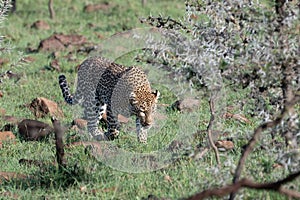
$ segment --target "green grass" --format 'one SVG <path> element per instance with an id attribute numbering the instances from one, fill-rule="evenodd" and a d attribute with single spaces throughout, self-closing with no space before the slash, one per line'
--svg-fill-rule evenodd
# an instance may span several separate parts
<path id="1" fill-rule="evenodd" d="M 217 169 L 213 151 L 209 151 L 199 160 L 180 154 L 177 160 L 164 168 L 154 171 L 142 173 L 129 173 L 120 171 L 88 156 L 82 147 L 66 149 L 68 163 L 63 172 L 59 171 L 56 165 L 51 164 L 55 159 L 55 144 L 53 138 L 40 142 L 23 142 L 18 137 L 16 144 L 6 143 L 0 151 L 0 171 L 27 174 L 32 178 L 26 179 L 17 179 L 1 182 L 0 199 L 13 198 L 15 194 L 20 199 L 135 199 L 141 199 L 151 194 L 172 199 L 183 198 L 205 189 L 222 186 L 231 182 L 233 172 L 240 156 L 243 147 L 247 142 L 258 123 L 258 119 L 250 117 L 246 107 L 243 111 L 236 106 L 234 112 L 244 114 L 251 120 L 251 124 L 244 124 L 232 119 L 224 120 L 220 132 L 227 132 L 226 136 L 220 135 L 221 139 L 232 138 L 235 144 L 235 150 L 220 153 L 222 165 L 221 169 Z M 141 7 L 140 1 L 125 1 L 117 0 L 112 2 L 112 7 L 107 10 L 91 13 L 81 12 L 87 1 L 74 0 L 54 1 L 56 17 L 53 21 L 49 19 L 46 0 L 32 1 L 18 1 L 16 13 L 8 16 L 1 29 L 1 35 L 5 35 L 15 48 L 7 57 L 12 62 L 17 59 L 19 51 L 35 59 L 34 62 L 13 68 L 14 72 L 23 75 L 19 81 L 5 79 L 0 86 L 3 96 L 0 100 L 0 108 L 7 110 L 5 115 L 31 119 L 35 118 L 31 111 L 23 105 L 30 103 L 35 97 L 45 97 L 58 103 L 66 116 L 60 119 L 64 124 L 69 125 L 73 118 L 73 109 L 64 102 L 56 79 L 60 73 L 66 74 L 70 85 L 74 85 L 76 75 L 75 68 L 87 55 L 82 53 L 73 52 L 72 56 L 78 61 L 69 61 L 66 57 L 69 52 L 60 52 L 59 59 L 61 73 L 46 69 L 52 59 L 49 52 L 27 53 L 27 47 L 36 49 L 40 41 L 55 33 L 71 34 L 75 33 L 85 36 L 89 42 L 99 44 L 104 40 L 97 38 L 99 34 L 105 38 L 122 31 L 145 26 L 139 22 L 139 17 L 146 17 L 150 14 L 157 15 L 161 13 L 166 16 L 181 17 L 184 13 L 184 4 L 180 1 L 160 1 L 148 0 L 145 7 Z M 183 96 L 176 92 L 186 87 L 185 95 L 200 97 L 201 105 L 199 109 L 190 114 L 182 114 L 174 112 L 164 112 L 168 119 L 162 120 L 161 128 L 159 132 L 150 137 L 147 145 L 140 145 L 133 134 L 122 131 L 119 139 L 111 142 L 115 145 L 130 152 L 148 152 L 159 151 L 167 146 L 174 140 L 182 140 L 185 147 L 190 147 L 184 152 L 191 154 L 196 145 L 205 146 L 207 140 L 202 138 L 193 138 L 193 134 L 200 130 L 205 130 L 210 117 L 207 97 L 203 91 L 191 91 L 184 85 L 177 86 L 175 81 L 164 82 L 164 72 L 154 69 L 149 71 L 150 80 L 155 88 L 159 89 L 162 95 L 159 103 L 172 104 L 176 98 Z M 272 167 L 277 155 L 261 148 L 257 148 L 248 160 L 243 175 L 261 182 L 278 180 L 288 173 L 283 169 L 273 169 Z M 284 197 L 274 193 L 259 192 L 250 190 L 241 190 L 244 199 L 276 199 Z M 234 92 L 228 88 L 226 105 L 236 105 L 245 98 L 246 91 L 236 88 Z M 41 167 L 19 165 L 19 160 L 23 158 L 38 160 L 47 164 Z M 51 30 L 38 30 L 30 28 L 31 24 L 37 20 L 44 20 L 51 26 Z M 128 57 L 120 58 L 123 64 L 132 64 L 132 58 Z M 75 133 L 69 130 L 66 134 L 65 141 L 69 141 L 68 137 Z M 8 64 L 0 68 L 1 73 L 10 68 Z M 49 116 L 38 120 L 51 123 Z M 0 118 L 0 127 L 8 123 Z M 270 145 L 264 139 L 260 145 Z M 299 183 L 295 181 L 294 186 L 300 188 Z M 13 132 L 18 135 L 16 127 Z M 92 29 L 88 24 L 93 24 Z M 188 139 L 183 139 L 186 134 Z M 134 127 L 130 125 L 129 129 Z"/>

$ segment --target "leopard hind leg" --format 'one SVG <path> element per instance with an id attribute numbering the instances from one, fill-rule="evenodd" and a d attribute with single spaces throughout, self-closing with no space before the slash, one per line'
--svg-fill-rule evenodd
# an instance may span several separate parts
<path id="1" fill-rule="evenodd" d="M 103 115 L 106 111 L 106 104 L 101 104 L 97 98 L 91 98 L 94 100 L 84 105 L 84 109 L 85 117 L 87 121 L 87 125 L 88 131 L 91 137 L 96 140 L 106 140 L 108 139 L 105 135 L 103 131 L 99 130 L 98 125 L 99 125 L 99 121 L 102 117 Z"/>

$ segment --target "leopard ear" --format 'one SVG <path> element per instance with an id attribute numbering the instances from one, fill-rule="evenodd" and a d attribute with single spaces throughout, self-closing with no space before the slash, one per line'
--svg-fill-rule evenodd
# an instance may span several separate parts
<path id="1" fill-rule="evenodd" d="M 132 93 L 131 91 L 129 99 L 131 105 L 135 105 L 139 103 L 138 102 L 136 99 L 136 95 L 133 91 Z"/>
<path id="2" fill-rule="evenodd" d="M 158 97 L 159 99 L 160 94 L 161 93 L 157 90 L 156 90 L 153 92 L 152 93 L 157 101 Z"/>

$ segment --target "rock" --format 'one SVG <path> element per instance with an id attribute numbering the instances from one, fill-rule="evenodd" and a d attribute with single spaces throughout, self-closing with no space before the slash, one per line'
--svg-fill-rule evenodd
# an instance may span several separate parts
<path id="1" fill-rule="evenodd" d="M 73 127 L 75 125 L 76 126 L 80 129 L 86 129 L 87 127 L 87 121 L 83 119 L 77 118 L 78 119 L 74 119 L 72 123 Z"/>
<path id="2" fill-rule="evenodd" d="M 35 61 L 35 58 L 28 56 L 23 58 L 22 57 L 22 61 L 26 63 L 31 63 Z"/>
<path id="3" fill-rule="evenodd" d="M 228 112 L 224 114 L 224 118 L 229 119 L 227 118 L 232 118 L 237 120 L 243 123 L 244 123 L 248 124 L 252 122 L 243 115 L 241 114 L 233 114 Z"/>
<path id="4" fill-rule="evenodd" d="M 95 4 L 89 4 L 84 7 L 84 12 L 91 13 L 89 12 L 94 12 L 100 10 L 107 10 L 112 6 L 107 2 L 103 3 Z"/>
<path id="5" fill-rule="evenodd" d="M 164 179 L 166 182 L 170 182 L 171 184 L 172 180 L 172 177 L 168 175 L 166 175 L 165 174 Z"/>
<path id="6" fill-rule="evenodd" d="M 87 40 L 84 36 L 78 35 L 69 35 L 59 34 L 55 34 L 53 37 L 58 40 L 63 44 L 66 46 L 73 45 L 77 45 L 79 46 L 84 44 L 88 41 Z"/>
<path id="7" fill-rule="evenodd" d="M 22 138 L 26 140 L 33 141 L 41 140 L 42 139 L 49 135 L 50 133 L 54 132 L 54 129 L 48 124 L 35 120 L 28 119 L 24 119 L 24 120 L 20 122 L 18 126 L 19 132 Z"/>
<path id="8" fill-rule="evenodd" d="M 31 25 L 31 28 L 33 28 L 41 30 L 49 30 L 50 28 L 49 24 L 46 22 L 42 20 L 39 20 L 35 22 Z"/>
<path id="9" fill-rule="evenodd" d="M 4 141 L 11 141 L 15 140 L 16 137 L 15 136 L 11 131 L 2 131 L 4 132 L 0 132 L 0 148 L 2 148 L 2 145 Z"/>
<path id="10" fill-rule="evenodd" d="M 33 112 L 36 117 L 41 118 L 39 117 L 44 117 L 48 115 L 54 116 L 58 118 L 61 117 L 63 117 L 63 113 L 61 109 L 58 107 L 57 103 L 54 102 L 43 97 L 39 97 L 39 98 L 34 99 L 29 106 L 29 109 Z"/>
<path id="11" fill-rule="evenodd" d="M 200 104 L 200 100 L 192 98 L 186 98 L 188 99 L 178 100 L 174 103 L 173 103 L 171 107 L 173 110 L 177 110 L 181 112 L 190 112 L 198 108 Z"/>
<path id="12" fill-rule="evenodd" d="M 38 51 L 61 51 L 65 50 L 66 47 L 65 47 L 63 43 L 62 43 L 54 37 L 52 36 L 46 39 L 41 41 L 38 48 Z"/>
<path id="13" fill-rule="evenodd" d="M 25 179 L 29 180 L 33 178 L 33 177 L 28 176 L 30 175 L 21 174 L 14 172 L 2 172 L 1 170 L 0 175 L 0 184 L 2 184 L 2 182 L 7 181 L 12 181 L 13 179 L 20 180 L 27 180 Z"/>
<path id="14" fill-rule="evenodd" d="M 231 141 L 224 140 L 220 140 L 215 143 L 215 144 L 217 148 L 221 151 L 228 150 L 230 150 L 234 148 L 234 143 Z"/>
<path id="15" fill-rule="evenodd" d="M 38 51 L 62 51 L 67 49 L 71 49 L 75 46 L 81 46 L 87 43 L 87 41 L 85 37 L 80 35 L 70 35 L 58 34 L 54 34 L 48 38 L 41 41 L 38 48 Z"/>

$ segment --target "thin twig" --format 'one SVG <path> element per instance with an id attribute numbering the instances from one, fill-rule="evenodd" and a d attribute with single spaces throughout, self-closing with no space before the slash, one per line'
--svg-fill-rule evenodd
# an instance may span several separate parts
<path id="1" fill-rule="evenodd" d="M 187 27 L 178 21 L 171 18 L 170 17 L 164 18 L 162 16 L 156 17 L 148 16 L 150 17 L 141 19 L 140 20 L 141 23 L 145 23 L 158 28 L 175 29 L 181 29 L 189 31 L 187 32 L 191 31 L 187 29 Z"/>
<path id="2" fill-rule="evenodd" d="M 55 12 L 53 8 L 53 0 L 49 0 L 48 3 L 48 7 L 51 20 L 52 19 L 56 18 L 55 17 Z"/>
<path id="3" fill-rule="evenodd" d="M 220 167 L 221 164 L 220 161 L 218 150 L 214 143 L 212 136 L 212 129 L 215 117 L 214 102 L 213 97 L 211 97 L 209 101 L 210 109 L 210 113 L 211 115 L 209 123 L 207 129 L 209 142 L 211 147 L 213 148 L 215 155 L 218 166 Z"/>
<path id="4" fill-rule="evenodd" d="M 298 172 L 290 175 L 284 179 L 275 182 L 267 183 L 256 183 L 248 179 L 244 179 L 237 181 L 237 182 L 230 185 L 219 188 L 211 189 L 203 191 L 188 198 L 187 200 L 199 200 L 214 196 L 221 197 L 222 197 L 229 194 L 230 193 L 235 193 L 241 189 L 241 188 L 245 188 L 261 190 L 267 190 L 274 191 L 292 198 L 300 198 L 300 193 L 296 191 L 290 190 L 283 188 L 282 187 L 283 184 L 293 181 L 295 179 L 300 176 L 300 171 Z"/>
<path id="5" fill-rule="evenodd" d="M 64 156 L 64 151 L 63 136 L 64 132 L 62 127 L 60 123 L 61 122 L 54 118 L 51 119 L 54 127 L 55 136 L 56 144 L 56 152 L 57 162 L 59 166 L 60 169 L 65 167 L 66 166 L 66 162 Z"/>

